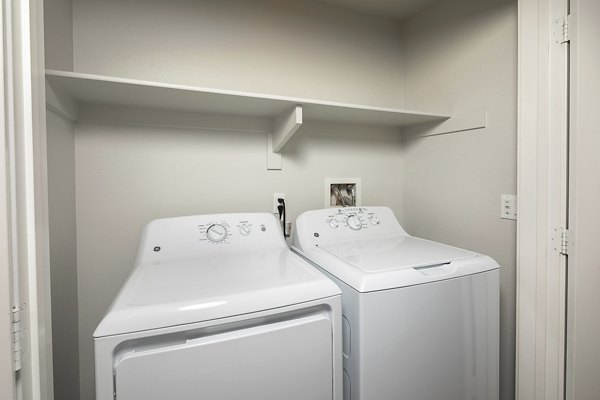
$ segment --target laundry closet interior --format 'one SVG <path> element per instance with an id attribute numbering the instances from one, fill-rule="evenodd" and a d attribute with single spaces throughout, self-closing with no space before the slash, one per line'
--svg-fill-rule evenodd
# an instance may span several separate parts
<path id="1" fill-rule="evenodd" d="M 55 399 L 94 399 L 93 331 L 133 267 L 141 229 L 151 220 L 164 217 L 225 212 L 273 212 L 273 193 L 285 193 L 289 222 L 305 211 L 324 207 L 324 180 L 337 177 L 360 177 L 362 205 L 389 206 L 410 234 L 487 254 L 500 263 L 500 399 L 514 398 L 516 222 L 500 218 L 500 195 L 516 193 L 517 166 L 517 1 L 495 0 L 424 0 L 367 2 L 332 0 L 102 0 L 46 0 L 44 13 L 46 80 L 48 173 L 54 376 Z"/>

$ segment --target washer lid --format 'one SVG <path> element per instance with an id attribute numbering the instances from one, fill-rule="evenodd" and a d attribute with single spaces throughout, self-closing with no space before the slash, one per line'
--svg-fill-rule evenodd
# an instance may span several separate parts
<path id="1" fill-rule="evenodd" d="M 377 291 L 433 282 L 486 271 L 498 268 L 498 264 L 489 257 L 454 247 L 410 236 L 399 224 L 391 209 L 384 207 L 350 207 L 345 208 L 314 210 L 302 213 L 296 221 L 293 249 L 331 274 L 360 292 Z"/>
<path id="2" fill-rule="evenodd" d="M 204 321 L 261 311 L 324 298 L 340 294 L 340 289 L 320 272 L 285 247 L 252 252 L 248 251 L 226 254 L 215 254 L 200 258 L 152 262 L 139 265 L 122 288 L 111 308 L 94 333 L 94 337 L 113 335 Z"/>
<path id="3" fill-rule="evenodd" d="M 360 292 L 367 292 L 405 287 L 465 276 L 498 268 L 498 264 L 491 258 L 477 253 L 415 237 L 401 235 L 393 237 L 374 240 L 361 240 L 342 243 L 324 243 L 305 250 L 294 247 L 296 251 L 312 261 L 334 276 Z"/>
<path id="4" fill-rule="evenodd" d="M 318 247 L 365 272 L 371 273 L 444 264 L 464 258 L 477 256 L 476 253 L 458 248 L 410 236 L 399 236 L 391 238 L 384 238 L 377 240 L 364 240 L 347 243 L 323 244 Z"/>

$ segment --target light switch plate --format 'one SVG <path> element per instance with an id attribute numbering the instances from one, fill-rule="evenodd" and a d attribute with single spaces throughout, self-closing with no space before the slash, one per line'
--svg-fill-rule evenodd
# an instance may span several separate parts
<path id="1" fill-rule="evenodd" d="M 516 195 L 502 194 L 501 197 L 501 218 L 504 219 L 517 220 L 517 199 Z"/>

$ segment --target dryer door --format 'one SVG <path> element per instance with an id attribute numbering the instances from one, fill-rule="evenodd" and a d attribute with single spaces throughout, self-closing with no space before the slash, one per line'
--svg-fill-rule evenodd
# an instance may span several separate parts
<path id="1" fill-rule="evenodd" d="M 281 400 L 332 399 L 332 329 L 331 320 L 321 314 L 317 314 L 269 324 L 249 327 L 212 334 L 205 332 L 202 336 L 177 342 L 172 340 L 163 344 L 139 343 L 126 350 L 121 351 L 115 362 L 115 388 L 117 400 L 162 400 L 166 399 L 191 400 L 227 400 L 242 399 Z"/>

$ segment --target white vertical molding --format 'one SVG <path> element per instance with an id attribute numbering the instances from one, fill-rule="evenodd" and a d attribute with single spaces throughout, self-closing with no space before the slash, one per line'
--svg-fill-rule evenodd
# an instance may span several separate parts
<path id="1" fill-rule="evenodd" d="M 547 236 L 550 240 L 547 249 L 546 304 L 545 391 L 547 400 L 559 400 L 564 398 L 564 360 L 565 350 L 566 282 L 567 260 L 566 256 L 558 254 L 552 241 L 558 241 L 554 234 L 555 228 L 567 228 L 568 194 L 568 132 L 569 76 L 568 43 L 563 42 L 563 25 L 568 13 L 568 0 L 555 0 L 550 2 L 549 12 L 550 20 L 549 69 L 548 110 L 548 229 Z"/>
<path id="2" fill-rule="evenodd" d="M 0 399 L 14 400 L 16 395 L 16 379 L 13 369 L 12 326 L 12 284 L 10 253 L 11 254 L 9 217 L 10 213 L 9 202 L 9 177 L 7 153 L 8 148 L 7 137 L 7 108 L 5 103 L 6 95 L 6 72 L 4 67 L 6 60 L 6 50 L 4 44 L 6 39 L 4 33 L 6 27 L 5 22 L 5 16 L 4 3 L 0 3 L 0 54 L 2 54 L 0 65 L 0 106 L 0 125 L 2 133 L 0 137 Z"/>
<path id="3" fill-rule="evenodd" d="M 24 197 L 17 205 L 19 217 L 17 223 L 18 236 L 12 239 L 19 244 L 19 262 L 18 266 L 20 280 L 19 291 L 22 296 L 20 301 L 26 304 L 22 317 L 28 329 L 23 359 L 22 378 L 19 383 L 22 399 L 27 400 L 41 400 L 40 373 L 41 366 L 39 354 L 40 348 L 38 333 L 39 329 L 35 240 L 35 219 L 33 159 L 33 119 L 31 91 L 30 18 L 30 5 L 28 1 L 15 3 L 13 19 L 13 45 L 15 112 L 15 130 L 14 134 L 17 138 L 15 158 L 18 172 L 16 184 Z"/>
<path id="4" fill-rule="evenodd" d="M 538 263 L 537 222 L 538 218 L 536 210 L 537 196 L 538 139 L 537 135 L 538 81 L 530 78 L 537 75 L 539 12 L 537 0 L 521 0 L 518 4 L 518 148 L 517 160 L 518 164 L 517 189 L 518 199 L 517 242 L 517 273 L 516 370 L 516 400 L 536 400 L 536 387 L 535 383 L 536 369 L 536 294 L 537 290 L 536 267 Z"/>
<path id="5" fill-rule="evenodd" d="M 12 196 L 17 200 L 10 203 L 10 215 L 11 235 L 13 275 L 18 277 L 18 304 L 23 306 L 22 316 L 24 352 L 21 370 L 16 385 L 18 398 L 26 400 L 53 400 L 51 333 L 47 193 L 44 62 L 43 45 L 43 0 L 29 0 L 16 2 L 5 0 L 3 4 L 11 10 L 10 17 L 4 20 L 11 23 L 11 37 L 5 41 L 9 47 L 6 52 L 8 71 L 7 80 L 12 88 L 7 93 L 8 100 L 13 107 L 8 108 L 10 121 L 7 132 L 10 142 L 9 176 Z"/>
<path id="6" fill-rule="evenodd" d="M 28 238 L 35 236 L 30 241 L 30 252 L 35 253 L 34 262 L 29 264 L 36 282 L 37 318 L 38 331 L 34 333 L 37 337 L 38 343 L 37 357 L 39 365 L 38 377 L 40 386 L 39 390 L 40 400 L 54 400 L 53 375 L 50 267 L 49 252 L 49 230 L 47 164 L 46 119 L 45 82 L 44 40 L 44 0 L 29 0 L 27 17 L 28 24 L 24 23 L 23 30 L 29 34 L 25 45 L 27 58 L 28 74 L 24 76 L 24 80 L 28 85 L 30 121 L 31 125 L 26 127 L 30 129 L 31 147 L 26 151 L 31 158 L 27 157 L 28 170 L 28 210 L 31 218 L 28 218 Z"/>
<path id="7" fill-rule="evenodd" d="M 564 340 L 564 259 L 555 251 L 552 243 L 554 227 L 564 226 L 566 209 L 566 105 L 567 100 L 566 53 L 564 45 L 554 43 L 552 31 L 555 19 L 566 15 L 567 0 L 519 0 L 519 7 L 518 176 L 519 216 L 517 232 L 518 238 L 517 261 L 517 319 L 516 398 L 520 400 L 562 399 Z"/>

